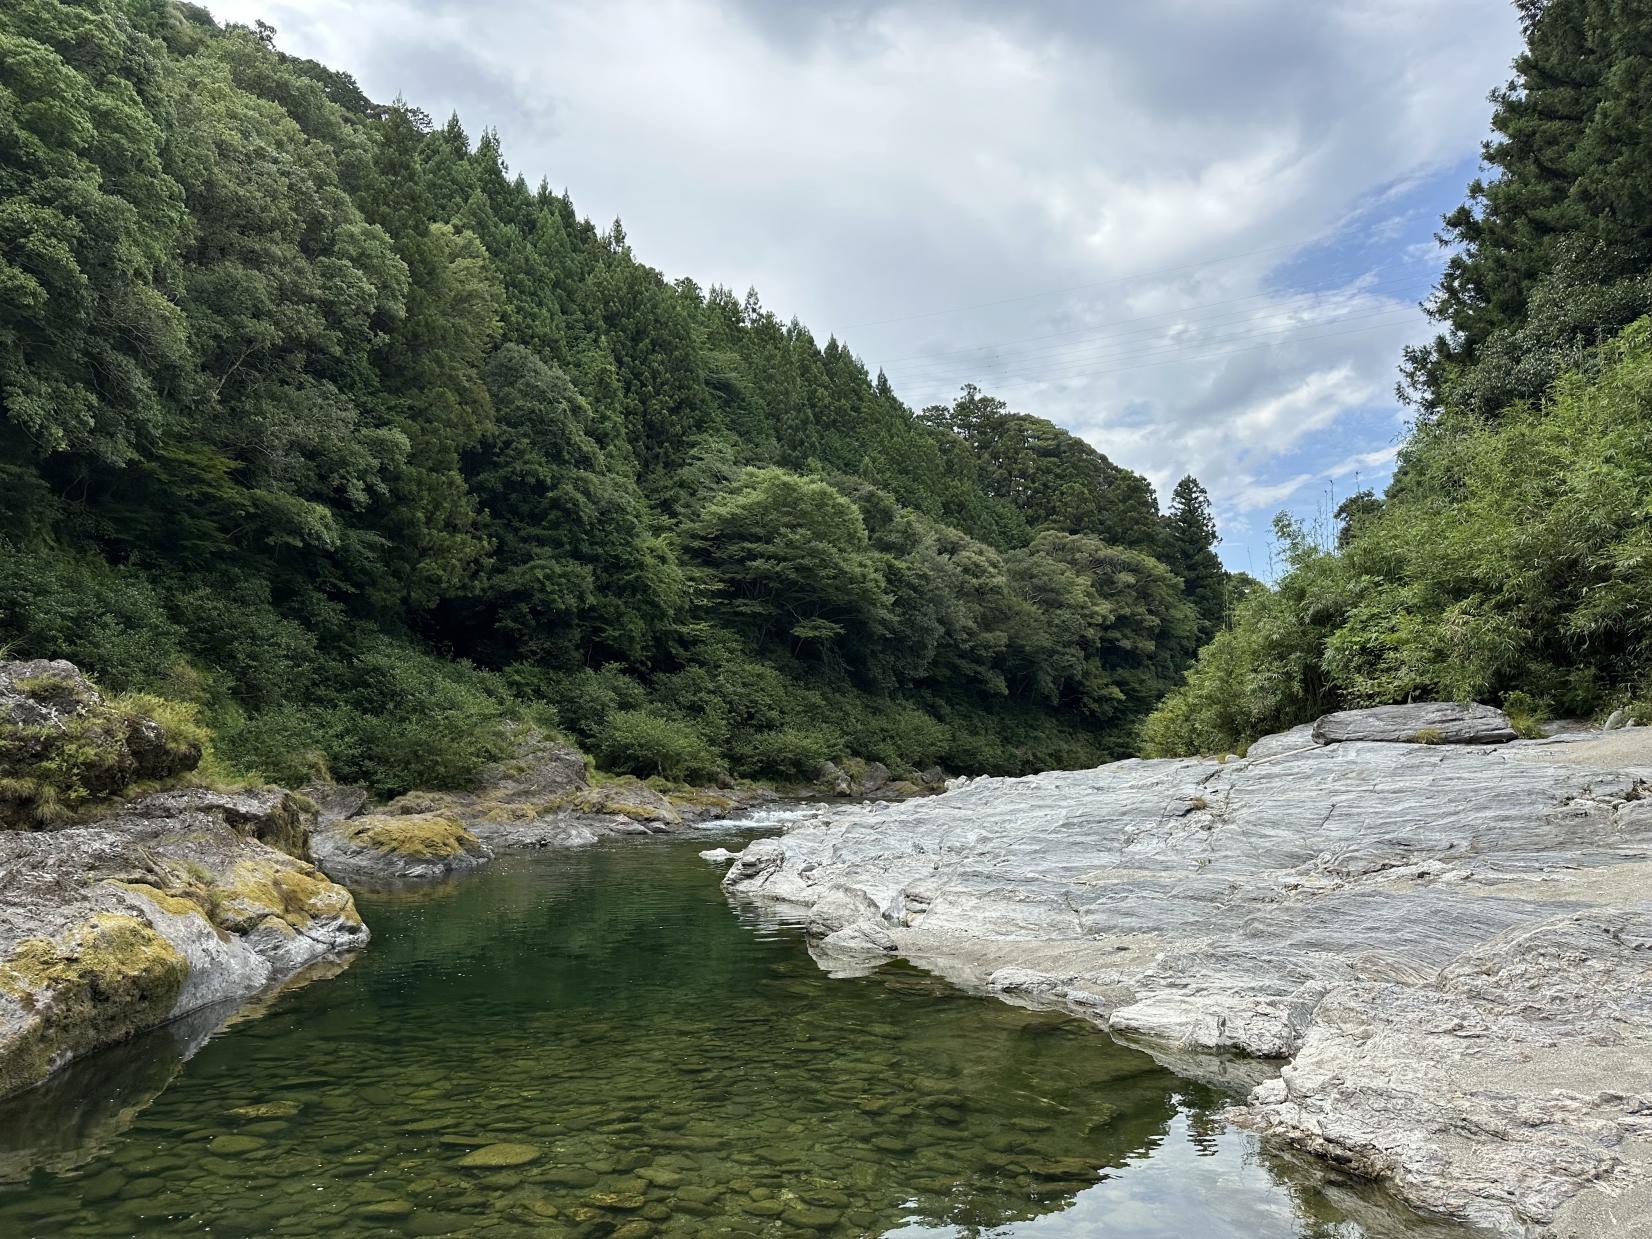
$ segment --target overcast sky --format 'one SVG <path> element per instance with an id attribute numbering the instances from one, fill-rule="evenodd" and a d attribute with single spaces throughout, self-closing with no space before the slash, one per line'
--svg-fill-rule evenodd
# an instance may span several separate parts
<path id="1" fill-rule="evenodd" d="M 619 215 L 636 254 L 669 276 L 759 290 L 766 307 L 845 341 L 914 408 L 949 397 L 968 381 L 1072 430 L 1167 493 L 1180 474 L 1194 471 L 1213 493 L 1229 567 L 1269 574 L 1269 518 L 1282 507 L 1309 517 L 1360 484 L 1383 485 L 1406 417 L 1392 394 L 1400 348 L 1431 333 L 1416 306 L 1440 265 L 1431 234 L 1475 171 L 1492 88 L 1507 78 L 1519 31 L 1508 0 L 1047 0 L 1015 6 L 981 0 L 218 0 L 220 19 L 271 22 L 284 49 L 350 72 L 376 100 L 402 95 L 440 120 L 457 109 L 471 136 L 495 126 L 512 170 L 571 192 L 578 210 L 603 224 Z"/>

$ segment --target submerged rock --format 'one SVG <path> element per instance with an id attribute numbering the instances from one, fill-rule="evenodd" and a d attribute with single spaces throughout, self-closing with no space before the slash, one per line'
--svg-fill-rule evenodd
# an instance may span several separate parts
<path id="1" fill-rule="evenodd" d="M 539 1159 L 542 1152 L 534 1146 L 516 1143 L 494 1143 L 474 1150 L 462 1158 L 458 1164 L 467 1168 L 507 1168 L 525 1165 Z"/>
<path id="2" fill-rule="evenodd" d="M 1125 761 L 1088 771 L 972 781 L 940 797 L 847 812 L 747 847 L 724 880 L 731 895 L 804 906 L 818 962 L 832 972 L 861 973 L 896 953 L 954 980 L 1027 1005 L 1063 1007 L 1144 1042 L 1178 1069 L 1233 1053 L 1295 1061 L 1258 1084 L 1242 1119 L 1298 1146 L 1390 1183 L 1412 1203 L 1513 1236 L 1628 1236 L 1652 1234 L 1652 740 L 1621 733 L 1509 744 L 1319 743 L 1292 734 L 1247 760 Z M 1485 737 L 1501 725 L 1483 713 L 1457 708 L 1455 723 L 1436 711 L 1425 726 Z M 1380 723 L 1385 739 L 1416 738 L 1426 722 L 1415 712 Z M 1371 719 L 1339 720 L 1326 735 L 1371 734 Z"/>

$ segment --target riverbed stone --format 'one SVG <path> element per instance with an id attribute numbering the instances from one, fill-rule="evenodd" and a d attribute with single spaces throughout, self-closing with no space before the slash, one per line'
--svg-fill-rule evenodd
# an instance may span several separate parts
<path id="1" fill-rule="evenodd" d="M 462 1158 L 458 1164 L 467 1168 L 501 1168 L 521 1166 L 537 1160 L 542 1156 L 542 1151 L 531 1145 L 512 1143 L 495 1143 L 476 1149 Z"/>
<path id="2" fill-rule="evenodd" d="M 834 973 L 844 964 L 832 941 L 849 929 L 890 937 L 898 954 L 960 984 L 1027 1006 L 1064 1008 L 1130 1037 L 1174 1069 L 1229 1087 L 1236 1078 L 1255 1088 L 1238 1120 L 1390 1185 L 1411 1202 L 1513 1239 L 1652 1236 L 1652 802 L 1652 742 L 1639 729 L 1497 743 L 1507 720 L 1486 708 L 1433 707 L 1325 720 L 1305 745 L 1300 733 L 1245 759 L 1125 761 L 1091 770 L 972 780 L 939 797 L 837 813 L 746 847 L 723 882 L 731 897 L 803 908 L 819 965 Z M 1289 1065 L 1236 1069 L 1233 1052 Z M 1078 1176 L 1045 1180 L 1064 1191 Z"/>
<path id="3" fill-rule="evenodd" d="M 258 1137 L 234 1134 L 227 1134 L 214 1138 L 207 1146 L 211 1153 L 221 1156 L 234 1156 L 257 1151 L 265 1147 L 266 1141 Z"/>
<path id="4" fill-rule="evenodd" d="M 841 1218 L 841 1211 L 804 1204 L 793 1204 L 784 1208 L 779 1215 L 782 1221 L 791 1226 L 812 1230 L 824 1230 L 835 1226 Z"/>

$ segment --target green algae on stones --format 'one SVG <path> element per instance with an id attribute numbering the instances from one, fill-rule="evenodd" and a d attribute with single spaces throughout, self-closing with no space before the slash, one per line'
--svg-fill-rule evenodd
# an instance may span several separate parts
<path id="1" fill-rule="evenodd" d="M 235 1107 L 229 1110 L 229 1114 L 238 1117 L 256 1119 L 293 1117 L 300 1113 L 303 1108 L 302 1103 L 292 1100 L 276 1100 L 265 1103 Z"/>
<path id="2" fill-rule="evenodd" d="M 225 1156 L 233 1156 L 254 1152 L 266 1147 L 266 1140 L 257 1137 L 233 1134 L 225 1134 L 217 1137 L 210 1141 L 207 1147 L 214 1154 Z"/>
<path id="3" fill-rule="evenodd" d="M 496 1143 L 474 1150 L 459 1161 L 460 1166 L 468 1168 L 502 1168 L 520 1166 L 538 1160 L 542 1155 L 541 1150 L 531 1145 L 508 1143 Z"/>

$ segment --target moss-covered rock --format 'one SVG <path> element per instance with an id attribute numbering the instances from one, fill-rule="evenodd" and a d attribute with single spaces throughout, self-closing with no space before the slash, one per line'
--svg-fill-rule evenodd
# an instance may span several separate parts
<path id="1" fill-rule="evenodd" d="M 72 1058 L 164 1021 L 171 1013 L 189 972 L 185 957 L 151 925 L 135 916 L 107 913 L 94 915 L 61 936 L 29 938 L 12 945 L 0 964 L 0 1096 L 35 1083 Z"/>
<path id="2" fill-rule="evenodd" d="M 324 823 L 317 831 L 312 842 L 319 863 L 334 879 L 361 883 L 386 882 L 440 878 L 481 864 L 492 858 L 492 851 L 455 817 L 444 813 L 376 814 Z"/>
<path id="3" fill-rule="evenodd" d="M 440 813 L 408 816 L 382 816 L 372 815 L 350 820 L 344 828 L 351 841 L 379 852 L 414 859 L 440 859 L 458 855 L 477 843 L 476 838 L 454 817 Z"/>
<path id="4" fill-rule="evenodd" d="M 89 807 L 124 792 L 135 784 L 172 779 L 197 767 L 208 740 L 189 707 L 147 696 L 106 698 L 72 664 L 61 660 L 0 661 L 0 827 L 47 827 L 64 825 Z"/>
<path id="5" fill-rule="evenodd" d="M 0 831 L 0 1095 L 34 1084 L 71 1059 L 192 1011 L 247 997 L 319 960 L 360 947 L 368 938 L 349 893 L 308 864 L 237 831 L 220 815 L 190 810 L 169 818 L 149 805 L 146 812 L 51 832 Z"/>

